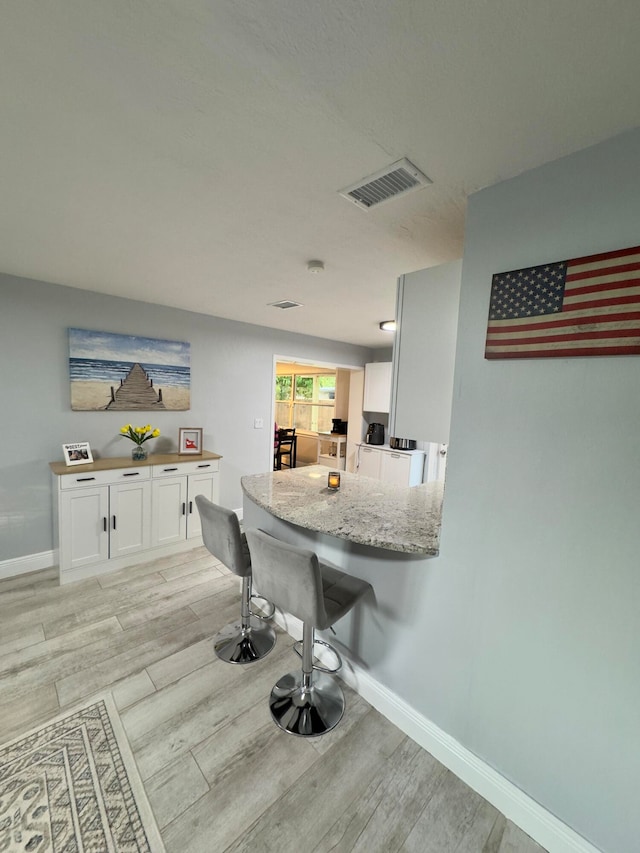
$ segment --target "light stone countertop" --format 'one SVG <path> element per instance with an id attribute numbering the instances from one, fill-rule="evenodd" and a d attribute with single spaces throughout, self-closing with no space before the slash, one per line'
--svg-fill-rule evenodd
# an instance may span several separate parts
<path id="1" fill-rule="evenodd" d="M 439 552 L 441 514 L 444 486 L 443 482 L 433 482 L 409 488 L 387 484 L 374 479 L 341 471 L 341 488 L 334 492 L 327 488 L 328 467 L 310 466 L 290 470 L 243 476 L 241 480 L 243 491 L 256 504 L 278 518 L 307 529 L 352 541 L 360 544 L 387 550 L 436 556 Z"/>

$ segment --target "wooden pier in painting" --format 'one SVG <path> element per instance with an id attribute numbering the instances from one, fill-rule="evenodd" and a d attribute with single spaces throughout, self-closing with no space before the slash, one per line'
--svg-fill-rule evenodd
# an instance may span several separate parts
<path id="1" fill-rule="evenodd" d="M 126 377 L 117 389 L 111 388 L 111 402 L 106 406 L 106 410 L 140 410 L 161 409 L 165 408 L 162 398 L 162 390 L 157 391 L 153 388 L 153 384 L 140 364 L 136 362 L 130 370 Z"/>

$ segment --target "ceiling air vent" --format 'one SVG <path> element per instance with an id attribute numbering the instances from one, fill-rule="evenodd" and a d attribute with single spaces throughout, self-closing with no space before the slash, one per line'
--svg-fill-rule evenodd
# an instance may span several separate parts
<path id="1" fill-rule="evenodd" d="M 379 204 L 401 196 L 432 183 L 430 179 L 419 170 L 408 160 L 404 158 L 373 174 L 351 186 L 339 191 L 340 194 L 361 208 L 367 210 Z"/>
<path id="2" fill-rule="evenodd" d="M 276 302 L 267 304 L 272 307 L 274 307 L 285 310 L 297 307 L 303 307 L 301 303 L 289 300 L 283 300 Z"/>

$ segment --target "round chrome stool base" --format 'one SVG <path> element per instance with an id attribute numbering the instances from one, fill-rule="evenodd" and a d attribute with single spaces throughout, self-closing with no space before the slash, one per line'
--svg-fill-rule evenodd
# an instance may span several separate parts
<path id="1" fill-rule="evenodd" d="M 250 617 L 250 628 L 243 629 L 241 621 L 231 624 L 222 629 L 216 636 L 214 642 L 214 649 L 217 656 L 222 660 L 228 663 L 245 664 L 253 662 L 266 656 L 274 647 L 276 640 L 276 635 L 274 629 L 256 617 Z"/>
<path id="2" fill-rule="evenodd" d="M 272 716 L 277 725 L 285 732 L 299 736 L 314 737 L 324 734 L 334 728 L 343 716 L 345 705 L 344 695 L 341 688 L 333 678 L 320 672 L 313 673 L 310 687 L 303 688 L 303 673 L 299 670 L 283 676 L 272 689 L 269 704 Z"/>

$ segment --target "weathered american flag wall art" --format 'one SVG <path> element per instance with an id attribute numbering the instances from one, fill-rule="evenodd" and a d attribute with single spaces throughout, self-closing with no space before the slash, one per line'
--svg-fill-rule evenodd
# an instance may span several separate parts
<path id="1" fill-rule="evenodd" d="M 640 354 L 640 246 L 493 275 L 485 354 L 486 359 L 629 355 Z"/>

